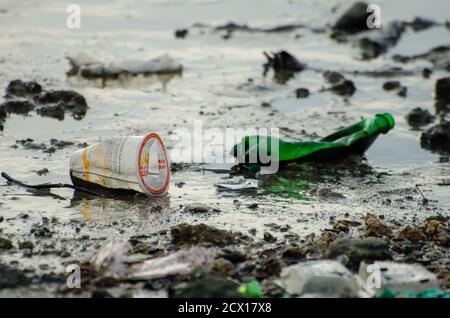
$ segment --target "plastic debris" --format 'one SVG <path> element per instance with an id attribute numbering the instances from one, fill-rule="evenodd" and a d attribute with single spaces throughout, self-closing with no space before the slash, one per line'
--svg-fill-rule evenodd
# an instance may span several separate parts
<path id="1" fill-rule="evenodd" d="M 356 277 L 345 267 L 340 263 L 336 261 L 320 260 L 322 261 L 313 261 L 296 264 L 283 268 L 279 279 L 274 281 L 289 294 L 307 298 L 325 297 L 329 298 L 350 297 L 352 298 L 369 297 L 361 281 Z"/>
<path id="2" fill-rule="evenodd" d="M 418 292 L 430 289 L 435 289 L 439 288 L 439 284 L 435 275 L 419 264 L 406 264 L 387 261 L 378 261 L 371 264 L 361 263 L 359 271 L 359 275 L 362 280 L 367 281 L 379 273 L 379 280 L 376 285 L 375 282 L 371 283 L 371 288 L 376 292 L 386 289 L 392 290 L 394 292 L 401 292 L 411 290 Z"/>
<path id="3" fill-rule="evenodd" d="M 237 177 L 236 177 L 219 182 L 215 184 L 219 189 L 234 191 L 240 191 L 247 190 L 258 189 L 259 185 L 259 180 L 255 179 L 247 179 L 241 176 Z"/>
<path id="4" fill-rule="evenodd" d="M 390 289 L 386 288 L 372 297 L 377 298 L 450 298 L 450 293 L 448 293 L 438 289 L 429 289 L 419 292 L 408 290 L 409 291 L 400 292 L 396 292 Z"/>
<path id="5" fill-rule="evenodd" d="M 211 266 L 215 256 L 215 250 L 201 247 L 194 247 L 188 250 L 182 250 L 170 255 L 156 258 L 132 265 L 128 270 L 127 278 L 134 280 L 147 280 L 165 277 L 171 275 L 186 275 L 197 269 L 206 269 Z"/>
<path id="6" fill-rule="evenodd" d="M 87 78 L 112 77 L 125 73 L 138 74 L 153 74 L 178 73 L 182 71 L 182 65 L 166 54 L 160 56 L 152 59 L 144 60 L 130 59 L 113 61 L 109 63 L 100 62 L 92 57 L 85 53 L 81 53 L 75 56 L 69 56 L 68 58 L 72 68 L 68 72 L 69 75 L 80 75 Z"/>
<path id="7" fill-rule="evenodd" d="M 101 188 L 131 190 L 154 196 L 164 195 L 168 191 L 170 176 L 170 168 L 165 146 L 161 138 L 155 133 L 151 133 L 145 136 L 134 136 L 118 137 L 99 143 L 91 145 L 74 153 L 71 157 L 70 162 L 70 175 L 74 185 L 86 188 Z"/>
<path id="8" fill-rule="evenodd" d="M 238 290 L 240 294 L 246 297 L 257 298 L 261 298 L 264 296 L 261 287 L 260 283 L 256 280 L 252 280 L 252 281 L 246 284 L 241 285 Z"/>
<path id="9" fill-rule="evenodd" d="M 131 245 L 126 241 L 122 239 L 117 238 L 113 238 L 106 242 L 91 259 L 90 263 L 93 269 L 101 273 L 105 276 L 109 276 L 117 278 L 124 277 L 126 272 L 126 268 L 125 263 L 127 259 L 126 255 L 129 251 L 131 249 Z"/>

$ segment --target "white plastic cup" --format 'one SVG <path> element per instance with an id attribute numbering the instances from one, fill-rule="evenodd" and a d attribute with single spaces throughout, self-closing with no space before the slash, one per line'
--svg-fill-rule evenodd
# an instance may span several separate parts
<path id="1" fill-rule="evenodd" d="M 70 159 L 70 173 L 72 178 L 76 178 L 88 183 L 93 183 L 106 188 L 132 190 L 154 196 L 164 195 L 168 191 L 170 178 L 170 167 L 164 143 L 158 134 L 151 133 L 145 136 L 132 136 L 118 137 L 91 145 L 74 153 Z"/>

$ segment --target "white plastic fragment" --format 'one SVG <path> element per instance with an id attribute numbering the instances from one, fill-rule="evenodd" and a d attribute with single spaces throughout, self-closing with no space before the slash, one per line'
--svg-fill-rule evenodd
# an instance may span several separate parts
<path id="1" fill-rule="evenodd" d="M 359 275 L 362 280 L 368 282 L 368 287 L 371 287 L 375 293 L 387 288 L 395 292 L 400 292 L 412 290 L 418 292 L 428 289 L 439 288 L 439 284 L 436 276 L 421 265 L 419 264 L 410 264 L 398 263 L 387 261 L 378 261 L 371 264 L 361 263 L 359 270 Z"/>
<path id="2" fill-rule="evenodd" d="M 193 270 L 201 268 L 209 268 L 214 260 L 215 254 L 215 250 L 201 247 L 194 247 L 188 250 L 183 250 L 167 256 L 151 259 L 140 263 L 134 264 L 129 268 L 127 278 L 135 280 L 147 280 L 165 277 L 171 275 L 185 275 L 191 273 Z"/>
<path id="3" fill-rule="evenodd" d="M 124 276 L 126 271 L 125 262 L 127 259 L 126 255 L 131 248 L 131 245 L 126 241 L 122 239 L 117 238 L 113 238 L 106 242 L 91 259 L 90 262 L 92 268 L 101 273 L 105 276 L 110 276 L 114 277 L 119 278 Z"/>
<path id="4" fill-rule="evenodd" d="M 182 71 L 182 65 L 178 62 L 166 54 L 160 56 L 155 58 L 141 60 L 135 59 L 115 60 L 107 63 L 99 61 L 85 53 L 81 53 L 73 56 L 67 56 L 72 68 L 69 72 L 72 76 L 76 74 L 86 77 L 94 77 L 115 76 L 124 73 L 138 74 L 167 73 L 177 73 Z"/>
<path id="5" fill-rule="evenodd" d="M 340 263 L 336 261 L 324 260 L 318 261 L 309 261 L 293 265 L 283 268 L 279 279 L 275 281 L 276 283 L 290 294 L 306 298 L 325 297 L 329 298 L 348 297 L 354 298 L 361 297 L 369 297 L 361 281 L 356 277 L 345 267 Z"/>
<path id="6" fill-rule="evenodd" d="M 219 189 L 222 189 L 234 191 L 240 191 L 245 190 L 258 189 L 259 184 L 259 180 L 255 179 L 247 179 L 241 176 L 237 177 L 236 177 L 219 182 L 215 184 Z"/>

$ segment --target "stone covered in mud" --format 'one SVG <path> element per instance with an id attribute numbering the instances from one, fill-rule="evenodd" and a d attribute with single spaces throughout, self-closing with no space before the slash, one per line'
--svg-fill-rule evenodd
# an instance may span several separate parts
<path id="1" fill-rule="evenodd" d="M 23 81 L 18 79 L 19 80 L 14 80 L 9 83 L 6 89 L 6 97 L 24 97 L 33 96 L 37 94 L 41 93 L 42 89 L 41 85 L 34 81 L 24 82 Z"/>
<path id="2" fill-rule="evenodd" d="M 370 14 L 367 10 L 368 6 L 366 3 L 360 1 L 353 4 L 336 22 L 332 28 L 337 31 L 341 31 L 350 33 L 354 33 L 368 30 L 367 24 L 367 20 Z"/>
<path id="3" fill-rule="evenodd" d="M 450 102 L 450 77 L 445 77 L 447 78 L 443 78 L 439 79 L 436 83 L 435 90 L 435 96 L 437 100 L 440 100 Z"/>
<path id="4" fill-rule="evenodd" d="M 36 113 L 44 117 L 49 117 L 63 120 L 66 112 L 70 112 L 75 119 L 82 119 L 86 114 L 88 107 L 87 103 L 84 97 L 75 91 L 69 90 L 54 90 L 46 91 L 42 89 L 41 85 L 35 82 L 24 82 L 20 80 L 15 80 L 10 82 L 6 89 L 6 101 L 0 105 L 0 119 L 5 118 L 7 114 L 27 114 L 36 109 Z"/>
<path id="5" fill-rule="evenodd" d="M 346 258 L 347 266 L 353 269 L 357 269 L 362 261 L 369 262 L 377 260 L 387 260 L 392 259 L 392 254 L 387 243 L 379 238 L 350 239 L 349 238 L 337 240 L 331 243 L 327 251 L 324 255 L 324 258 L 333 259 L 343 256 Z"/>
<path id="6" fill-rule="evenodd" d="M 400 39 L 405 30 L 405 23 L 398 21 L 393 21 L 385 27 L 377 34 L 372 36 L 368 35 L 368 36 L 362 38 L 359 43 L 362 50 L 362 57 L 366 59 L 370 59 L 378 57 L 378 56 L 387 52 L 389 48 L 395 46 Z"/>
<path id="7" fill-rule="evenodd" d="M 421 136 L 421 144 L 423 148 L 436 152 L 450 154 L 450 122 L 443 122 L 432 127 L 423 132 Z"/>
<path id="8" fill-rule="evenodd" d="M 406 117 L 406 119 L 409 125 L 413 127 L 418 127 L 426 125 L 431 123 L 435 120 L 435 116 L 432 115 L 428 110 L 418 107 L 409 112 Z"/>
<path id="9" fill-rule="evenodd" d="M 0 264 L 0 290 L 4 288 L 15 288 L 29 285 L 30 284 L 30 280 L 22 271 L 12 268 L 8 265 Z"/>
<path id="10" fill-rule="evenodd" d="M 284 83 L 292 77 L 294 73 L 303 71 L 307 65 L 301 62 L 293 55 L 286 51 L 283 50 L 275 53 L 271 53 L 263 52 L 267 59 L 267 62 L 263 65 L 264 69 L 264 76 L 269 70 L 273 68 L 275 80 L 281 83 Z"/>
<path id="11" fill-rule="evenodd" d="M 214 227 L 203 224 L 193 225 L 187 224 L 183 223 L 185 224 L 180 224 L 173 227 L 171 229 L 172 242 L 177 245 L 207 243 L 217 246 L 221 246 L 233 244 L 238 243 L 242 241 L 240 235 L 235 234 L 225 230 L 221 230 Z"/>

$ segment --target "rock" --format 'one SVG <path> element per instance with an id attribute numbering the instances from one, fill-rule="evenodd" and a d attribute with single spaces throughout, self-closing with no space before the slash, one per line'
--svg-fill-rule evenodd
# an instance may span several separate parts
<path id="1" fill-rule="evenodd" d="M 423 227 L 423 231 L 429 240 L 432 240 L 441 245 L 445 247 L 449 247 L 450 245 L 450 229 L 449 224 L 445 225 L 439 220 L 431 218 L 427 220 L 425 226 Z"/>
<path id="2" fill-rule="evenodd" d="M 371 13 L 367 11 L 367 4 L 363 2 L 356 2 L 340 17 L 334 25 L 333 29 L 337 31 L 341 31 L 350 33 L 354 33 L 368 30 L 367 20 Z"/>
<path id="3" fill-rule="evenodd" d="M 267 71 L 270 67 L 276 72 L 298 72 L 304 70 L 306 67 L 306 65 L 302 63 L 294 56 L 286 51 L 283 50 L 278 52 L 269 54 L 270 53 L 263 52 L 267 59 L 267 63 L 263 65 Z"/>
<path id="4" fill-rule="evenodd" d="M 203 274 L 202 276 L 191 281 L 187 283 L 181 285 L 172 291 L 170 297 L 175 298 L 233 298 L 242 297 L 238 291 L 239 285 L 225 278 L 216 275 L 210 274 Z"/>
<path id="5" fill-rule="evenodd" d="M 25 274 L 21 271 L 12 268 L 6 265 L 2 264 L 0 264 L 0 289 L 7 288 L 16 288 L 21 286 L 25 286 L 29 285 L 30 281 Z"/>
<path id="6" fill-rule="evenodd" d="M 322 234 L 317 240 L 313 241 L 310 245 L 306 247 L 306 252 L 309 253 L 323 253 L 334 240 L 336 239 L 337 235 L 331 231 L 327 231 L 323 233 Z"/>
<path id="7" fill-rule="evenodd" d="M 411 56 L 395 55 L 393 57 L 394 61 L 405 63 L 412 62 L 421 59 L 428 61 L 433 64 L 434 68 L 437 69 L 450 70 L 450 46 L 439 46 L 432 49 L 427 52 L 420 54 Z"/>
<path id="8" fill-rule="evenodd" d="M 74 142 L 69 141 L 59 140 L 53 138 L 51 139 L 50 140 L 50 144 L 58 149 L 62 149 L 66 147 L 74 145 Z"/>
<path id="9" fill-rule="evenodd" d="M 373 35 L 369 35 L 362 38 L 359 42 L 360 46 L 362 50 L 362 57 L 365 59 L 370 59 L 378 57 L 378 56 L 387 52 L 389 48 L 395 46 L 400 39 L 405 30 L 405 23 L 398 21 L 394 21 L 385 26 Z"/>
<path id="10" fill-rule="evenodd" d="M 188 29 L 177 29 L 175 32 L 175 38 L 180 39 L 184 39 L 188 34 Z"/>
<path id="11" fill-rule="evenodd" d="M 277 241 L 277 239 L 269 232 L 264 232 L 263 237 L 264 241 L 265 241 L 269 243 L 273 243 Z"/>
<path id="12" fill-rule="evenodd" d="M 36 173 L 37 175 L 42 176 L 40 175 L 45 175 L 49 173 L 49 170 L 46 168 L 42 168 L 44 169 L 37 170 Z"/>
<path id="13" fill-rule="evenodd" d="M 407 239 L 411 241 L 421 241 L 426 239 L 425 235 L 421 230 L 417 228 L 413 228 L 412 226 L 408 225 L 397 234 L 396 239 L 402 240 Z"/>
<path id="14" fill-rule="evenodd" d="M 34 81 L 24 82 L 20 80 L 12 80 L 8 85 L 6 89 L 6 96 L 9 97 L 13 96 L 20 97 L 24 97 L 41 93 L 42 89 L 41 85 Z"/>
<path id="15" fill-rule="evenodd" d="M 255 268 L 254 273 L 255 278 L 264 279 L 274 276 L 278 276 L 281 272 L 283 266 L 283 262 L 276 256 L 271 257 L 267 258 L 259 262 Z"/>
<path id="16" fill-rule="evenodd" d="M 407 119 L 408 124 L 414 127 L 418 127 L 426 125 L 431 123 L 435 120 L 435 116 L 432 115 L 428 110 L 417 107 L 409 112 L 406 116 L 406 121 Z"/>
<path id="17" fill-rule="evenodd" d="M 45 117 L 55 118 L 61 120 L 63 120 L 65 115 L 65 110 L 64 106 L 60 102 L 60 104 L 48 106 L 43 106 L 39 107 L 36 111 L 40 116 Z"/>
<path id="18" fill-rule="evenodd" d="M 212 265 L 212 270 L 215 272 L 220 273 L 225 276 L 231 276 L 235 269 L 233 264 L 229 261 L 223 258 L 217 258 L 219 259 L 215 259 Z"/>
<path id="19" fill-rule="evenodd" d="M 415 19 L 411 22 L 408 23 L 408 27 L 409 26 L 415 31 L 421 31 L 429 28 L 437 24 L 436 23 L 435 21 L 419 17 L 415 17 Z"/>
<path id="20" fill-rule="evenodd" d="M 52 233 L 49 229 L 49 228 L 43 225 L 34 225 L 29 233 L 34 234 L 35 237 L 40 238 L 48 238 L 52 237 Z"/>
<path id="21" fill-rule="evenodd" d="M 34 105 L 31 103 L 27 101 L 23 100 L 16 100 L 12 101 L 7 101 L 1 104 L 0 107 L 6 113 L 23 114 L 27 114 L 34 109 Z"/>
<path id="22" fill-rule="evenodd" d="M 331 84 L 335 84 L 343 82 L 345 79 L 345 77 L 340 73 L 333 71 L 325 71 L 323 74 L 323 76 L 327 82 Z"/>
<path id="23" fill-rule="evenodd" d="M 77 119 L 83 118 L 87 111 L 88 107 L 85 98 L 77 92 L 73 91 L 57 90 L 47 91 L 41 94 L 34 97 L 34 102 L 41 104 L 57 104 L 58 109 L 63 108 L 64 110 L 72 112 L 73 116 Z"/>
<path id="24" fill-rule="evenodd" d="M 236 235 L 230 232 L 225 230 L 221 230 L 214 227 L 203 224 L 193 225 L 184 223 L 172 227 L 171 230 L 172 242 L 177 245 L 189 244 L 208 243 L 217 246 L 221 246 L 238 243 L 241 239 Z"/>
<path id="25" fill-rule="evenodd" d="M 13 246 L 13 245 L 11 241 L 7 239 L 0 237 L 0 250 L 8 250 L 14 247 Z"/>
<path id="26" fill-rule="evenodd" d="M 443 122 L 432 127 L 423 132 L 421 136 L 421 146 L 426 149 L 437 152 L 450 153 L 450 122 Z"/>
<path id="27" fill-rule="evenodd" d="M 348 224 L 345 221 L 339 220 L 337 222 L 333 224 L 333 229 L 338 230 L 336 231 L 347 233 L 349 232 L 349 228 Z"/>
<path id="28" fill-rule="evenodd" d="M 296 91 L 296 97 L 299 98 L 306 98 L 308 97 L 310 93 L 308 89 L 304 88 L 298 88 Z"/>
<path id="29" fill-rule="evenodd" d="M 223 252 L 222 257 L 223 258 L 235 264 L 238 263 L 244 262 L 247 258 L 247 256 L 243 253 L 237 250 L 226 249 L 226 248 L 221 251 Z"/>
<path id="30" fill-rule="evenodd" d="M 387 243 L 381 239 L 375 238 L 354 239 L 350 238 L 344 238 L 332 242 L 324 255 L 324 259 L 336 259 L 341 256 L 345 255 L 348 259 L 348 263 L 347 266 L 352 269 L 357 269 L 360 263 L 363 261 L 369 262 L 377 260 L 388 260 L 392 259 L 392 254 Z"/>
<path id="31" fill-rule="evenodd" d="M 38 143 L 34 142 L 34 140 L 30 138 L 26 138 L 28 139 L 18 140 L 17 139 L 16 143 L 22 145 L 25 149 L 38 150 L 46 150 L 48 146 L 43 143 Z"/>
<path id="32" fill-rule="evenodd" d="M 402 86 L 397 93 L 398 95 L 398 96 L 402 97 L 406 97 L 407 95 L 407 87 L 403 86 Z"/>
<path id="33" fill-rule="evenodd" d="M 390 91 L 400 89 L 401 85 L 402 84 L 398 81 L 388 81 L 383 84 L 383 89 L 387 91 Z"/>
<path id="34" fill-rule="evenodd" d="M 430 78 L 430 77 L 433 72 L 432 70 L 428 68 L 424 68 L 422 71 L 422 76 L 425 78 Z"/>
<path id="35" fill-rule="evenodd" d="M 7 114 L 5 110 L 3 105 L 0 105 L 0 120 L 1 120 L 7 117 Z"/>
<path id="36" fill-rule="evenodd" d="M 435 98 L 438 100 L 446 101 L 450 101 L 450 77 L 445 77 L 447 78 L 442 78 L 437 80 L 435 88 Z"/>
<path id="37" fill-rule="evenodd" d="M 292 295 L 297 295 L 301 297 L 323 297 L 330 298 L 339 297 L 352 298 L 366 296 L 363 287 L 350 271 L 337 261 L 309 261 L 290 266 L 283 268 L 280 277 L 275 282 L 287 292 Z"/>
<path id="38" fill-rule="evenodd" d="M 283 252 L 282 257 L 283 261 L 287 264 L 289 265 L 297 262 L 306 258 L 306 252 L 304 248 L 300 247 L 290 247 Z"/>
<path id="39" fill-rule="evenodd" d="M 19 246 L 18 244 L 19 249 L 32 249 L 34 248 L 34 244 L 30 241 L 22 241 L 24 242 L 19 242 Z"/>
<path id="40" fill-rule="evenodd" d="M 421 291 L 434 288 L 439 288 L 439 285 L 436 276 L 420 265 L 418 264 L 405 264 L 390 262 L 375 262 L 369 270 L 368 264 L 361 264 L 359 271 L 359 275 L 363 281 L 369 282 L 370 275 L 379 274 L 379 286 L 373 285 L 375 292 L 385 289 L 389 289 L 396 292 L 407 291 Z"/>
<path id="41" fill-rule="evenodd" d="M 386 225 L 381 222 L 374 214 L 368 213 L 365 217 L 366 235 L 369 236 L 377 237 L 390 236 L 392 235 L 392 230 Z"/>
<path id="42" fill-rule="evenodd" d="M 213 209 L 213 208 L 201 203 L 194 203 L 188 205 L 184 208 L 184 212 L 197 213 L 206 213 L 214 210 Z"/>
<path id="43" fill-rule="evenodd" d="M 335 85 L 330 88 L 331 91 L 336 94 L 342 96 L 352 96 L 356 90 L 356 88 L 352 80 L 344 80 L 342 83 Z"/>

